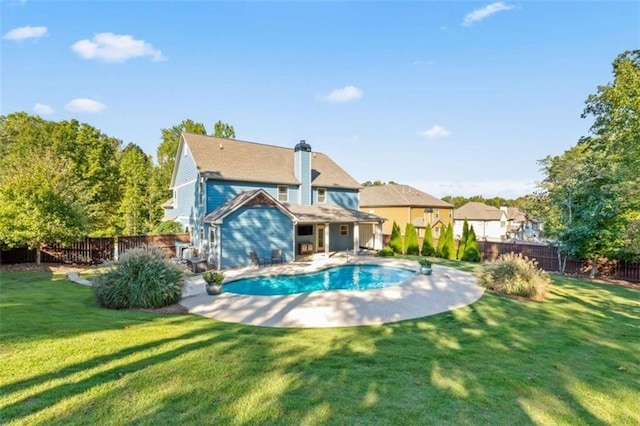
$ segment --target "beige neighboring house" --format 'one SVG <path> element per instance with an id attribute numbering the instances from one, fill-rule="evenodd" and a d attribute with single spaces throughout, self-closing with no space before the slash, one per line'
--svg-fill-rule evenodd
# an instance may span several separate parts
<path id="1" fill-rule="evenodd" d="M 455 210 L 454 215 L 454 236 L 457 240 L 462 236 L 464 219 L 467 219 L 469 226 L 473 226 L 477 239 L 496 240 L 505 240 L 507 233 L 507 224 L 508 222 L 506 208 L 504 210 L 478 202 L 470 202 Z"/>
<path id="2" fill-rule="evenodd" d="M 543 225 L 541 221 L 527 214 L 516 207 L 510 207 L 502 206 L 501 209 L 506 212 L 508 224 L 507 225 L 507 239 L 526 240 L 540 238 L 543 229 Z"/>
<path id="3" fill-rule="evenodd" d="M 433 237 L 437 239 L 444 226 L 453 222 L 453 205 L 410 186 L 397 184 L 385 184 L 387 185 L 363 187 L 360 191 L 360 211 L 386 218 L 383 226 L 383 234 L 390 235 L 392 231 L 393 222 L 397 222 L 403 235 L 407 223 L 413 223 L 417 230 L 419 237 L 424 237 L 424 232 L 427 224 L 431 224 Z"/>

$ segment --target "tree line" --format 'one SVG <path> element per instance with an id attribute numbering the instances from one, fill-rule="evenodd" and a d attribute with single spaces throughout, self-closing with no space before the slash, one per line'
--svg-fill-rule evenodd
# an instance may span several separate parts
<path id="1" fill-rule="evenodd" d="M 0 243 L 7 247 L 26 246 L 38 249 L 43 242 L 70 243 L 87 236 L 91 237 L 183 232 L 180 225 L 174 222 L 162 222 L 163 212 L 162 204 L 171 197 L 169 186 L 181 131 L 207 134 L 204 124 L 186 120 L 162 131 L 161 141 L 157 149 L 158 164 L 135 143 L 123 145 L 122 141 L 78 120 L 54 122 L 23 112 L 16 112 L 0 118 Z M 236 137 L 232 126 L 218 121 L 214 126 L 213 135 L 228 138 Z"/>

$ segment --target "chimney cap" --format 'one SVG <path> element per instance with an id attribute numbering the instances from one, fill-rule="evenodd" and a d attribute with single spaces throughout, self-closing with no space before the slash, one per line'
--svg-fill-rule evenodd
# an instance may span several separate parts
<path id="1" fill-rule="evenodd" d="M 295 146 L 294 151 L 294 152 L 301 151 L 311 152 L 312 150 L 310 145 L 305 142 L 307 141 L 304 140 L 302 140 Z"/>

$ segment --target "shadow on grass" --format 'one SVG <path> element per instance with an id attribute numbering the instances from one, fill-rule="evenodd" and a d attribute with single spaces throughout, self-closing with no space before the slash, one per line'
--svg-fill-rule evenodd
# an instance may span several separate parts
<path id="1" fill-rule="evenodd" d="M 2 393 L 23 395 L 2 409 L 6 421 L 28 422 L 37 413 L 41 422 L 63 424 L 117 423 L 152 424 L 206 423 L 211 424 L 430 424 L 434 423 L 475 424 L 635 424 L 640 418 L 630 408 L 640 393 L 637 371 L 619 372 L 618 365 L 639 366 L 639 354 L 637 290 L 610 291 L 604 286 L 555 278 L 549 302 L 539 303 L 514 300 L 487 293 L 473 305 L 435 316 L 381 326 L 332 329 L 276 329 L 234 325 L 188 316 L 175 320 L 116 311 L 114 317 L 91 321 L 91 307 L 77 308 L 77 315 L 87 315 L 87 334 L 103 320 L 103 330 L 118 328 L 121 315 L 159 335 L 143 342 L 123 334 L 119 347 L 56 371 L 49 371 L 3 386 Z M 43 390 L 39 386 L 56 379 L 64 381 Z M 47 313 L 35 313 L 36 322 L 41 322 Z M 64 410 L 54 412 L 52 407 L 66 404 Z"/>

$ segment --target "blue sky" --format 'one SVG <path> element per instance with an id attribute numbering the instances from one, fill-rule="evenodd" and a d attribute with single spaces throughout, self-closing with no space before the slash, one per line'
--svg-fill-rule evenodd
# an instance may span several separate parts
<path id="1" fill-rule="evenodd" d="M 238 139 L 291 147 L 304 138 L 315 151 L 327 153 L 359 181 L 382 179 L 408 184 L 440 197 L 448 194 L 515 197 L 532 192 L 535 181 L 541 179 L 537 159 L 560 154 L 588 133 L 591 121 L 580 117 L 587 96 L 612 80 L 611 62 L 622 51 L 640 48 L 640 1 L 560 2 L 535 1 L 473 2 L 338 1 L 324 2 L 103 1 L 6 1 L 1 4 L 1 114 L 23 111 L 56 121 L 75 118 L 125 142 L 133 142 L 154 155 L 163 129 L 188 119 L 204 123 L 210 132 L 218 119 L 233 125 Z"/>

